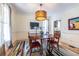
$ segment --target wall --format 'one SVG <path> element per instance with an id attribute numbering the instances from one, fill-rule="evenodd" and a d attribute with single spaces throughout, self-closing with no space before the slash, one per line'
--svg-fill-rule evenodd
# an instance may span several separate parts
<path id="1" fill-rule="evenodd" d="M 28 32 L 35 32 L 35 30 L 31 30 L 30 27 L 30 22 L 37 22 L 39 21 L 36 21 L 33 15 L 31 14 L 22 14 L 17 12 L 15 8 L 12 7 L 12 16 L 11 20 L 12 24 L 12 38 L 13 42 L 17 40 L 26 40 L 24 39 L 28 40 Z M 39 23 L 40 23 L 41 22 L 39 22 Z M 38 29 L 38 31 L 39 31 L 39 30 Z"/>
<path id="2" fill-rule="evenodd" d="M 17 38 L 16 33 L 16 17 L 15 19 L 16 13 L 15 8 L 11 8 L 11 24 L 12 28 L 11 26 L 12 30 L 12 42 L 13 42 L 17 39 L 16 36 Z"/>
<path id="3" fill-rule="evenodd" d="M 14 9 L 16 8 L 12 8 L 12 15 L 11 19 L 12 25 L 12 38 L 13 42 L 17 40 L 24 40 L 28 38 L 27 36 L 28 30 L 27 32 L 28 29 L 28 25 L 27 27 L 28 23 L 27 25 L 27 19 L 26 15 L 21 14 L 17 13 L 18 12 Z"/>
<path id="4" fill-rule="evenodd" d="M 76 47 L 79 47 L 79 30 L 68 30 L 68 19 L 76 17 L 79 17 L 79 7 L 75 6 L 74 8 L 69 9 L 63 13 L 60 19 L 61 21 L 61 35 L 62 33 L 61 37 L 62 41 L 66 42 L 67 43 Z"/>
<path id="5" fill-rule="evenodd" d="M 27 29 L 28 29 L 27 23 L 27 19 L 25 15 L 17 14 L 16 17 L 16 35 L 18 40 L 23 39 L 21 40 L 26 39 L 27 39 L 27 31 L 28 33 Z"/>

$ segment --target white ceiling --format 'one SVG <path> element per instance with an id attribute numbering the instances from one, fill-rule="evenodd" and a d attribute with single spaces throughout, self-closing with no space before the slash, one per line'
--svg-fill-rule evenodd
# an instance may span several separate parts
<path id="1" fill-rule="evenodd" d="M 64 11 L 69 9 L 70 7 L 70 9 L 76 6 L 79 6 L 79 4 L 77 3 L 43 3 L 42 9 L 46 10 L 48 14 L 59 13 L 60 13 Z M 15 3 L 11 5 L 16 9 L 16 10 L 18 13 L 29 14 L 34 14 L 36 10 L 37 10 L 41 7 L 39 5 L 41 4 L 38 3 Z"/>

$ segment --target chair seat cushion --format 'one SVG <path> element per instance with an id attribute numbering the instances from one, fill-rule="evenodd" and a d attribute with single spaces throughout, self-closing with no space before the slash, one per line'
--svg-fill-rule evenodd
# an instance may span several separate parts
<path id="1" fill-rule="evenodd" d="M 55 48 L 57 43 L 59 42 L 52 40 L 48 40 L 48 41 L 51 46 L 51 47 Z"/>
<path id="2" fill-rule="evenodd" d="M 35 48 L 36 48 L 41 46 L 39 42 L 37 40 L 36 42 L 32 42 L 32 46 L 30 47 Z"/>
<path id="3" fill-rule="evenodd" d="M 49 40 L 47 41 L 51 44 L 58 43 L 58 42 L 53 40 Z"/>

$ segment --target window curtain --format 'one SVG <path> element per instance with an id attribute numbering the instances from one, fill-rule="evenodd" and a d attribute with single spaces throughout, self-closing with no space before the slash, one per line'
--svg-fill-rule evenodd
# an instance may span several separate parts
<path id="1" fill-rule="evenodd" d="M 3 42 L 4 44 L 3 35 L 4 37 L 3 32 L 3 6 L 4 5 L 0 4 L 0 47 L 2 47 Z"/>
<path id="2" fill-rule="evenodd" d="M 10 9 L 8 5 L 6 4 L 0 4 L 0 48 L 4 43 L 8 42 L 7 46 L 11 45 L 10 44 L 11 37 L 10 34 L 11 30 L 10 32 Z"/>

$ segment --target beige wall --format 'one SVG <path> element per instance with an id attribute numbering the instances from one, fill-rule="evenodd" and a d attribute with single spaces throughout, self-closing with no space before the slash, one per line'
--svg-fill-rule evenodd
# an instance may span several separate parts
<path id="1" fill-rule="evenodd" d="M 14 42 L 16 39 L 16 35 L 15 33 L 16 29 L 15 31 L 16 27 L 15 19 L 16 13 L 14 8 L 12 8 L 11 11 L 11 19 L 12 31 L 12 41 Z"/>
<path id="2" fill-rule="evenodd" d="M 63 13 L 60 20 L 61 20 L 61 32 L 62 36 L 61 37 L 62 41 L 63 41 L 74 46 L 79 47 L 79 30 L 68 30 L 68 19 L 76 17 L 79 17 L 79 7 L 76 7 L 69 9 Z"/>
<path id="3" fill-rule="evenodd" d="M 28 29 L 27 19 L 26 15 L 21 14 L 17 13 L 15 9 L 13 7 L 12 10 L 12 21 L 11 19 L 12 25 L 12 38 L 13 42 L 17 40 L 23 40 L 27 39 L 27 31 L 28 33 L 27 29 Z"/>
<path id="4" fill-rule="evenodd" d="M 24 39 L 28 40 L 28 32 L 35 32 L 35 30 L 31 30 L 30 27 L 30 22 L 39 22 L 37 21 L 36 21 L 33 14 L 23 14 L 19 13 L 14 9 L 16 8 L 12 8 L 12 21 L 11 19 L 12 25 L 12 38 L 13 42 L 17 40 L 26 40 Z"/>

